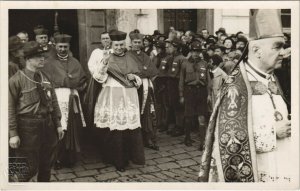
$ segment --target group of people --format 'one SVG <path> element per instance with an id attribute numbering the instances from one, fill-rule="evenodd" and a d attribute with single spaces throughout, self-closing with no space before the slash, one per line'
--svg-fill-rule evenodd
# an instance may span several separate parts
<path id="1" fill-rule="evenodd" d="M 50 180 L 50 172 L 55 160 L 57 166 L 61 166 L 61 161 L 67 161 L 66 165 L 71 166 L 76 162 L 76 153 L 80 151 L 79 136 L 80 127 L 86 126 L 82 110 L 79 94 L 82 94 L 87 85 L 87 76 L 78 60 L 72 56 L 70 49 L 70 44 L 71 36 L 66 34 L 58 34 L 54 36 L 55 45 L 50 45 L 48 39 L 48 30 L 40 25 L 34 28 L 35 37 L 35 41 L 28 41 L 28 34 L 25 32 L 21 32 L 16 36 L 10 36 L 9 41 L 9 106 L 8 110 L 9 114 L 9 143 L 10 147 L 9 152 L 11 168 L 10 169 L 10 181 L 28 181 L 33 178 L 45 182 Z M 17 164 L 26 164 L 21 169 L 23 170 L 12 168 Z"/>
<path id="2" fill-rule="evenodd" d="M 190 31 L 175 30 L 172 26 L 166 35 L 155 30 L 153 35 L 143 35 L 137 28 L 129 33 L 130 45 L 126 46 L 127 33 L 115 29 L 100 34 L 101 46 L 93 51 L 87 63 L 89 74 L 84 73 L 82 65 L 73 55 L 70 49 L 71 36 L 67 34 L 54 34 L 52 43 L 49 43 L 48 30 L 40 25 L 34 28 L 35 41 L 28 41 L 28 33 L 22 32 L 9 38 L 9 134 L 10 156 L 15 156 L 14 160 L 22 160 L 29 166 L 26 173 L 11 173 L 10 181 L 29 181 L 37 174 L 37 181 L 49 181 L 51 168 L 54 163 L 56 168 L 75 165 L 76 155 L 81 149 L 79 140 L 82 127 L 90 127 L 104 162 L 114 165 L 122 173 L 130 162 L 137 165 L 145 165 L 144 147 L 159 150 L 156 131 L 165 132 L 171 136 L 184 136 L 183 144 L 190 146 L 195 142 L 191 137 L 191 131 L 197 131 L 199 135 L 199 151 L 204 149 L 199 176 L 200 181 L 216 180 L 223 181 L 255 181 L 274 176 L 270 174 L 264 174 L 266 169 L 256 167 L 253 160 L 256 152 L 264 153 L 276 150 L 276 136 L 283 139 L 290 136 L 290 126 L 287 118 L 288 113 L 278 81 L 273 77 L 274 63 L 283 58 L 283 46 L 288 43 L 284 42 L 282 32 L 274 30 L 268 39 L 264 40 L 269 33 L 250 33 L 250 40 L 241 32 L 229 36 L 224 28 L 220 28 L 214 35 L 210 35 L 207 28 L 198 33 Z M 272 104 L 260 110 L 262 102 Z M 251 172 L 257 168 L 261 174 Z M 266 50 L 271 46 L 272 54 Z M 212 149 L 219 146 L 220 150 Z M 232 168 L 237 165 L 239 169 Z M 262 158 L 262 154 L 256 154 Z M 263 164 L 267 163 L 263 158 Z"/>

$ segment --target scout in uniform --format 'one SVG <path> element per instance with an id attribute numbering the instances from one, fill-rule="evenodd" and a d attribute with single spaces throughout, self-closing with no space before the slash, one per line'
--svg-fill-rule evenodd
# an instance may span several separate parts
<path id="1" fill-rule="evenodd" d="M 183 109 L 179 102 L 179 88 L 178 90 L 181 66 L 185 58 L 180 52 L 181 45 L 181 41 L 175 38 L 176 39 L 170 40 L 166 40 L 166 51 L 169 57 L 167 61 L 167 84 L 166 82 L 167 91 L 166 89 L 167 95 L 167 122 L 169 126 L 168 129 L 169 133 L 173 136 L 179 136 L 184 134 L 183 123 Z"/>
<path id="2" fill-rule="evenodd" d="M 201 43 L 195 40 L 191 45 L 190 51 L 191 57 L 183 62 L 180 74 L 179 91 L 180 99 L 180 103 L 184 104 L 185 128 L 185 136 L 184 143 L 187 147 L 192 145 L 192 140 L 190 134 L 192 125 L 195 118 L 198 119 L 198 124 L 200 131 L 200 144 L 202 145 L 204 141 L 205 133 L 205 118 L 207 115 L 207 63 L 200 58 L 201 47 Z"/>
<path id="3" fill-rule="evenodd" d="M 158 70 L 158 75 L 155 79 L 154 82 L 154 86 L 155 92 L 154 90 L 156 102 L 157 126 L 159 130 L 159 131 L 164 129 L 163 126 L 166 126 L 166 104 L 165 100 L 166 96 L 166 68 L 165 63 L 166 63 L 165 59 L 164 61 L 162 60 L 166 57 L 165 46 L 165 42 L 163 41 L 157 41 L 154 46 L 155 46 L 155 50 L 156 54 L 154 57 L 153 61 L 156 66 Z"/>
<path id="4" fill-rule="evenodd" d="M 16 149 L 16 155 L 18 162 L 25 164 L 23 171 L 13 175 L 16 181 L 28 181 L 37 174 L 37 181 L 44 182 L 50 181 L 50 171 L 55 159 L 55 150 L 57 145 L 58 139 L 62 139 L 64 134 L 60 122 L 61 114 L 54 89 L 50 82 L 40 70 L 44 65 L 44 57 L 42 54 L 45 50 L 40 49 L 40 45 L 34 41 L 30 41 L 25 44 L 23 49 L 26 62 L 26 66 L 23 70 L 19 70 L 16 74 L 9 79 L 9 141 L 10 147 Z"/>

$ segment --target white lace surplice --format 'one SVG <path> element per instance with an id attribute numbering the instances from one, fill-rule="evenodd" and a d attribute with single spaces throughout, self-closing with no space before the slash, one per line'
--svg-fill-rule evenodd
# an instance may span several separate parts
<path id="1" fill-rule="evenodd" d="M 103 64 L 103 57 L 104 51 L 99 49 L 95 49 L 92 53 L 90 58 L 88 64 L 89 69 L 93 77 L 97 82 L 102 83 L 102 89 L 96 101 L 94 117 L 94 122 L 98 128 L 106 128 L 108 127 L 112 130 L 116 130 L 135 129 L 141 126 L 140 122 L 139 103 L 138 96 L 136 88 L 126 88 L 113 78 L 106 73 L 108 67 Z"/>
<path id="2" fill-rule="evenodd" d="M 55 90 L 57 97 L 58 103 L 61 111 L 62 117 L 61 119 L 61 123 L 63 130 L 67 130 L 68 119 L 69 109 L 69 98 L 71 91 L 71 89 L 69 88 L 55 88 Z M 84 127 L 86 126 L 82 111 L 82 109 L 81 104 L 79 99 L 80 113 L 82 122 Z M 74 90 L 74 93 L 79 97 L 77 90 Z"/>
<path id="3" fill-rule="evenodd" d="M 96 127 L 105 128 L 109 127 L 112 130 L 116 130 L 135 129 L 141 126 L 140 122 L 139 103 L 138 96 L 136 88 L 125 88 L 118 82 L 114 79 L 108 75 L 107 81 L 103 84 L 103 88 L 97 100 L 95 107 L 95 113 L 94 118 Z"/>
<path id="4" fill-rule="evenodd" d="M 277 139 L 276 134 L 274 113 L 274 109 L 269 95 L 266 93 L 262 95 L 252 95 L 252 116 L 254 136 L 255 145 L 257 153 L 257 162 L 259 181 L 264 182 L 280 182 L 285 181 L 289 182 L 291 178 L 291 174 L 293 167 L 291 163 L 289 163 L 287 159 L 289 159 L 291 155 L 291 142 L 290 137 L 282 139 Z M 283 115 L 283 120 L 287 120 L 288 113 L 286 105 L 281 95 L 274 95 L 273 93 L 273 97 L 276 108 Z M 261 77 L 254 72 L 250 68 L 246 66 L 247 70 L 253 75 L 248 74 L 249 81 L 260 81 L 267 86 L 269 81 Z M 271 80 L 274 81 L 274 78 Z M 255 77 L 254 79 L 253 74 Z"/>

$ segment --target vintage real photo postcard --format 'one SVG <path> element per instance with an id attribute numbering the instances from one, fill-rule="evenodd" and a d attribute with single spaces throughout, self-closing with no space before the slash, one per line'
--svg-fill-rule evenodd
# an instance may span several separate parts
<path id="1" fill-rule="evenodd" d="M 299 1 L 293 1 L 139 1 L 9 1 L 1 3 L 1 184 L 3 189 L 148 189 L 299 189 Z"/>

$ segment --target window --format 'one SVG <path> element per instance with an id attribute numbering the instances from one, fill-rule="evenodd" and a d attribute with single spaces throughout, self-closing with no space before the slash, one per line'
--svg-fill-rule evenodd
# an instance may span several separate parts
<path id="1" fill-rule="evenodd" d="M 281 16 L 283 31 L 284 32 L 290 33 L 291 27 L 291 9 L 281 9 Z"/>

